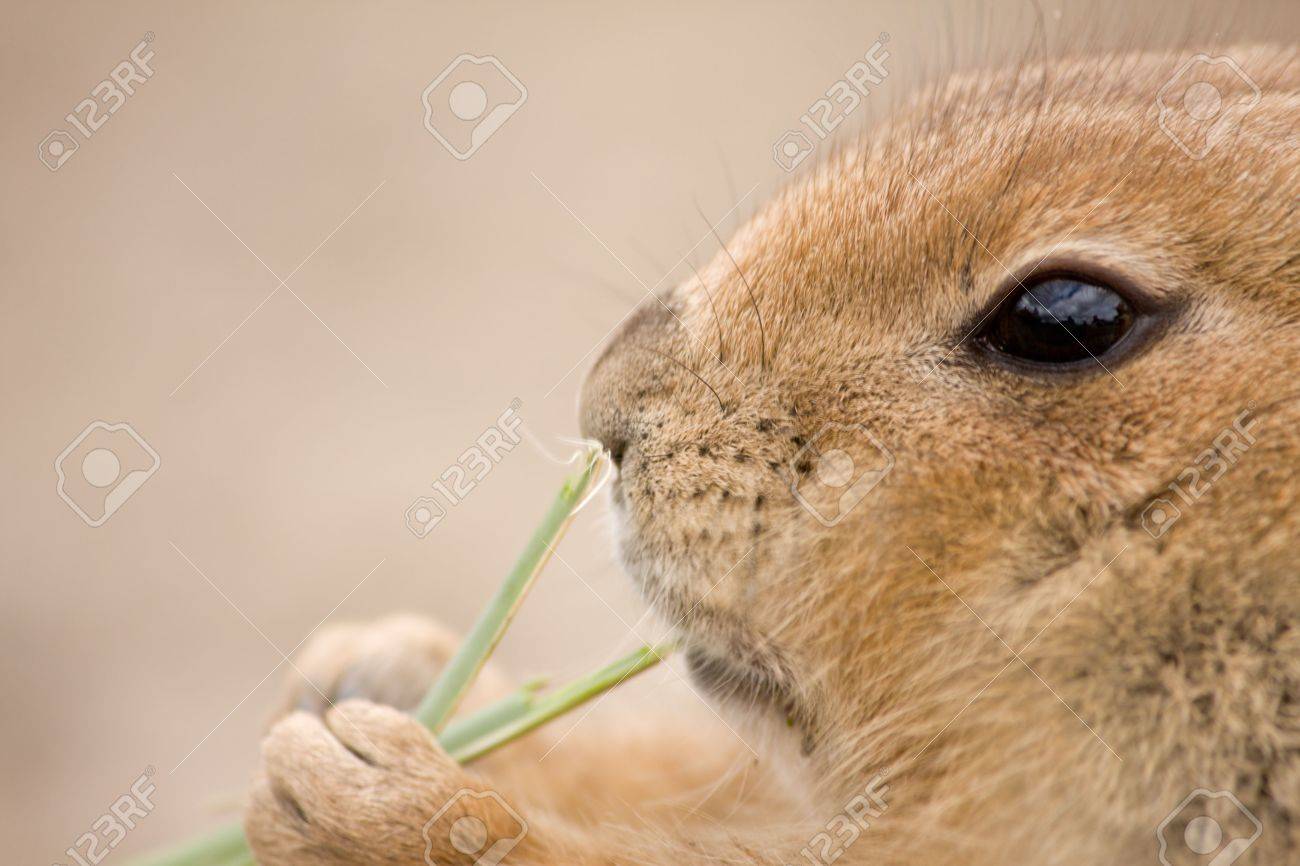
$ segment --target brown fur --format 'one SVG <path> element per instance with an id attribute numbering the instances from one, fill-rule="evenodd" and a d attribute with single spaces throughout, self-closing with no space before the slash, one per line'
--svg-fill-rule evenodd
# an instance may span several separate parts
<path id="1" fill-rule="evenodd" d="M 1243 862 L 1278 864 L 1300 860 L 1300 637 L 1294 627 L 1300 596 L 1296 567 L 1300 337 L 1300 155 L 1291 125 L 1300 110 L 1300 66 L 1293 51 L 1243 47 L 1228 52 L 1260 83 L 1264 96 L 1234 137 L 1197 162 L 1184 156 L 1157 127 L 1153 96 L 1186 54 L 1098 58 L 955 79 L 924 94 L 879 133 L 838 154 L 765 207 L 702 274 L 630 320 L 595 367 L 584 390 L 583 426 L 622 458 L 613 498 L 622 519 L 621 555 L 648 598 L 680 632 L 724 710 L 771 745 L 763 764 L 785 768 L 781 784 L 727 786 L 703 813 L 636 806 L 722 777 L 737 755 L 668 725 L 641 735 L 583 731 L 544 776 L 535 771 L 537 743 L 512 746 L 477 775 L 454 766 L 409 717 L 364 702 L 284 719 L 267 738 L 246 824 L 260 863 L 424 863 L 423 825 L 458 788 L 496 787 L 527 817 L 530 831 L 506 863 L 788 864 L 875 774 L 888 770 L 890 807 L 839 859 L 844 864 L 1155 863 L 1155 827 L 1193 788 L 1231 789 L 1265 827 Z M 1139 288 L 1162 313 L 1139 349 L 1106 365 L 1059 377 L 1012 371 L 984 357 L 964 333 L 1014 274 L 1024 278 L 1045 255 L 1049 264 L 1100 266 Z M 863 424 L 894 454 L 893 471 L 839 524 L 826 528 L 795 502 L 788 486 L 800 448 L 828 422 Z M 1249 406 L 1258 442 L 1159 539 L 1141 529 L 1140 513 Z M 375 653 L 341 649 L 322 659 L 330 683 Z M 380 626 L 376 645 L 408 646 L 421 640 Z M 473 862 L 446 846 L 434 863 Z"/>

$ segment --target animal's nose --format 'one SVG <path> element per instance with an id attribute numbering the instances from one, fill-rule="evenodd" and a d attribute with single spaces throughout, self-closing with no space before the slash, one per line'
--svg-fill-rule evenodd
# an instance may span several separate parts
<path id="1" fill-rule="evenodd" d="M 584 385 L 580 408 L 580 427 L 583 437 L 596 440 L 608 451 L 615 466 L 621 468 L 625 455 L 638 433 L 634 404 L 625 393 L 619 380 L 619 372 L 625 365 L 620 357 L 611 358 L 607 352 L 598 363 Z"/>
<path id="2" fill-rule="evenodd" d="M 621 466 L 625 456 L 644 435 L 647 401 L 658 389 L 654 348 L 672 340 L 674 321 L 662 305 L 656 302 L 641 307 L 620 327 L 595 364 L 584 383 L 580 404 L 580 427 L 584 437 L 597 440 L 609 451 L 616 466 Z"/>
<path id="3" fill-rule="evenodd" d="M 608 451 L 611 459 L 616 468 L 621 468 L 627 444 L 626 439 L 616 436 L 611 441 L 603 443 Z"/>
<path id="4" fill-rule="evenodd" d="M 633 426 L 623 413 L 618 412 L 612 404 L 613 400 L 606 400 L 604 394 L 595 394 L 588 379 L 588 385 L 584 386 L 580 412 L 580 427 L 583 438 L 597 440 L 609 454 L 614 466 L 621 469 L 624 458 L 633 435 Z"/>

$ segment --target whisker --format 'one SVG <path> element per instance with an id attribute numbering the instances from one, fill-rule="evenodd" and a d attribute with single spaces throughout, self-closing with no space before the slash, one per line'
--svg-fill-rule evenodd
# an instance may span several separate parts
<path id="1" fill-rule="evenodd" d="M 652 347 L 639 345 L 635 345 L 634 348 L 654 353 L 687 371 L 707 388 L 713 395 L 717 401 L 723 415 L 727 415 L 727 408 L 718 391 L 701 375 L 688 365 L 674 357 Z"/>
<path id="2" fill-rule="evenodd" d="M 694 263 L 691 263 L 691 267 L 700 284 L 704 290 L 709 303 L 718 333 L 718 359 L 719 363 L 725 363 L 724 356 L 723 333 L 720 319 L 713 298 L 705 281 Z"/>
<path id="3" fill-rule="evenodd" d="M 697 210 L 709 226 L 714 237 L 731 262 L 735 270 L 745 287 L 760 328 L 760 366 L 763 371 L 767 370 L 767 362 L 766 339 L 764 323 L 751 285 L 732 254 L 721 237 L 697 204 Z"/>

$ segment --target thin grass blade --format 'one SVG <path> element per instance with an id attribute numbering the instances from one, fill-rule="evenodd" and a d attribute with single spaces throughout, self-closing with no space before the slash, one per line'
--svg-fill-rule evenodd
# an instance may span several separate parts
<path id="1" fill-rule="evenodd" d="M 451 660 L 413 715 L 435 734 L 442 729 L 474 681 L 478 673 L 500 641 L 527 593 L 571 521 L 574 509 L 583 498 L 602 465 L 602 455 L 598 449 L 590 448 L 582 456 L 582 467 L 567 480 L 513 568 Z"/>

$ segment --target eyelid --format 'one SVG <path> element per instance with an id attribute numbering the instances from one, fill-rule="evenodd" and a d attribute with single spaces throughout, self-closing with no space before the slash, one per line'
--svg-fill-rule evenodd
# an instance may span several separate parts
<path id="1" fill-rule="evenodd" d="M 1073 248 L 1069 250 L 1051 250 L 1043 257 L 1029 259 L 1003 273 L 994 297 L 1002 301 L 1022 286 L 1031 287 L 1036 283 L 1055 278 L 1073 279 L 1110 288 L 1123 296 L 1139 314 L 1158 313 L 1172 308 L 1176 302 L 1173 293 L 1165 288 L 1148 263 L 1116 254 L 1112 249 Z"/>
<path id="2" fill-rule="evenodd" d="M 1004 277 L 990 298 L 976 313 L 963 329 L 963 333 L 973 333 L 981 329 L 1003 305 L 1011 301 L 1019 291 L 1032 289 L 1035 285 L 1054 279 L 1071 279 L 1096 285 L 1113 290 L 1128 302 L 1137 317 L 1163 317 L 1172 311 L 1174 304 L 1168 296 L 1148 290 L 1137 279 L 1109 264 L 1082 260 L 1076 255 L 1068 254 L 1027 261 L 1019 270 L 1004 271 Z"/>

